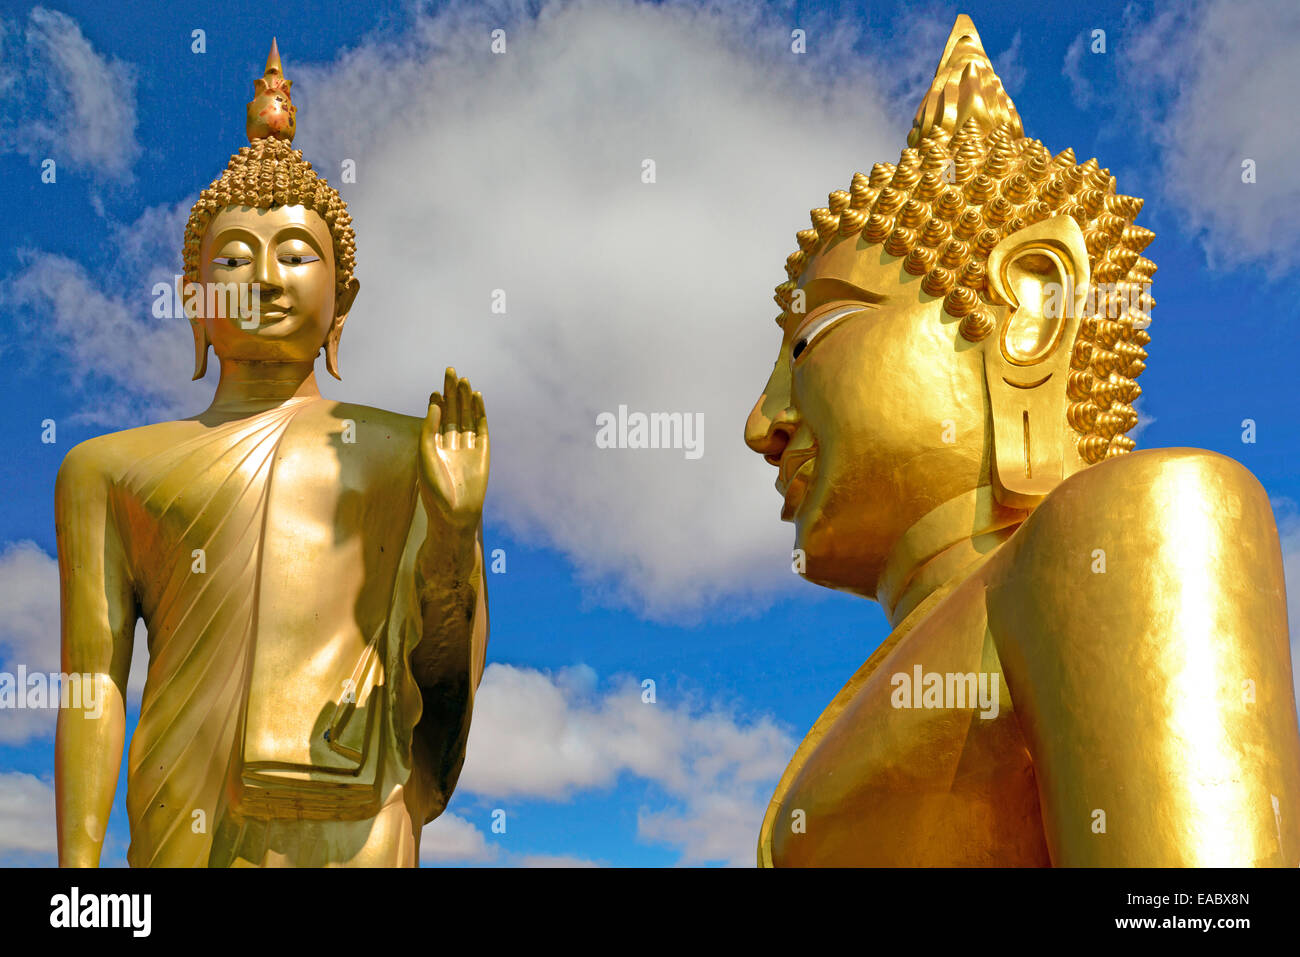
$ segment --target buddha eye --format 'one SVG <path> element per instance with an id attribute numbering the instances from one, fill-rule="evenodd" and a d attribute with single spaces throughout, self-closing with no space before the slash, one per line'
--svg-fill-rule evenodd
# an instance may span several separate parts
<path id="1" fill-rule="evenodd" d="M 220 256 L 214 258 L 212 261 L 214 265 L 227 268 L 235 268 L 250 264 L 251 259 L 233 256 Z"/>
<path id="2" fill-rule="evenodd" d="M 301 265 L 319 261 L 319 257 L 311 254 L 305 254 L 286 253 L 278 257 L 280 262 L 289 265 Z"/>
<path id="3" fill-rule="evenodd" d="M 875 308 L 873 304 L 863 302 L 841 303 L 815 311 L 805 320 L 796 332 L 791 349 L 791 361 L 795 362 L 805 354 L 815 339 L 845 318 Z"/>

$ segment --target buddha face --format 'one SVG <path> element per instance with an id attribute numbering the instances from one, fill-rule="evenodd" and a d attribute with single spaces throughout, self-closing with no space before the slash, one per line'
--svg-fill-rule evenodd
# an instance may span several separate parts
<path id="1" fill-rule="evenodd" d="M 244 297 L 253 283 L 258 284 L 258 298 L 250 315 L 242 316 L 227 296 L 217 295 L 202 319 L 208 339 L 219 358 L 248 361 L 293 361 L 314 360 L 336 320 L 336 281 L 333 242 L 327 225 L 319 214 L 299 204 L 262 209 L 245 206 L 224 208 L 213 218 L 201 241 L 199 271 L 205 290 L 215 283 L 234 284 Z"/>
<path id="2" fill-rule="evenodd" d="M 775 369 L 746 422 L 746 443 L 778 468 L 777 489 L 783 495 L 782 518 L 796 525 L 795 548 L 803 549 L 806 579 L 874 598 L 880 569 L 903 532 L 931 509 L 988 481 L 989 466 L 984 446 L 989 405 L 984 391 L 982 350 L 958 334 L 958 322 L 944 314 L 941 301 L 920 290 L 920 279 L 902 270 L 902 260 L 854 238 L 829 246 L 811 261 L 799 281 L 806 298 L 804 311 L 787 319 Z"/>

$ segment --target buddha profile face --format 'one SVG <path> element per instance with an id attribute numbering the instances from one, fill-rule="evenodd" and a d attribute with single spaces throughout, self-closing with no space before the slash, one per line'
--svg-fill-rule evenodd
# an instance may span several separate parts
<path id="1" fill-rule="evenodd" d="M 781 517 L 795 524 L 795 546 L 805 554 L 807 579 L 873 596 L 878 569 L 891 545 L 917 517 L 965 490 L 987 483 L 988 465 L 981 446 L 987 403 L 983 395 L 983 360 L 978 349 L 956 333 L 956 322 L 943 314 L 942 301 L 919 291 L 919 279 L 904 272 L 901 260 L 876 247 L 861 251 L 855 243 L 843 243 L 813 261 L 804 277 L 805 312 L 785 315 L 779 358 L 746 427 L 746 441 L 778 468 L 777 488 L 783 497 Z"/>
<path id="2" fill-rule="evenodd" d="M 219 358 L 250 361 L 298 361 L 314 358 L 324 345 L 336 320 L 336 274 L 332 240 L 326 222 L 313 210 L 297 204 L 264 209 L 247 206 L 227 206 L 220 210 L 207 227 L 199 247 L 199 276 L 205 290 L 211 284 L 236 284 L 241 290 L 255 283 L 258 291 L 250 316 L 240 316 L 231 297 L 213 297 L 214 314 L 202 316 L 206 336 Z M 341 311 L 346 316 L 347 303 Z"/>
<path id="3" fill-rule="evenodd" d="M 1072 472 L 1135 447 L 1125 433 L 1136 424 L 1137 376 L 1144 367 L 1149 283 L 1156 266 L 1139 255 L 1154 234 L 1132 224 L 1142 201 L 1115 193 L 1115 179 L 1093 159 L 1079 165 L 1070 149 L 1054 156 L 1024 131 L 972 28 L 954 31 L 898 164 L 879 163 L 815 210 L 786 265 L 788 280 L 775 289 L 783 338 L 775 367 L 746 424 L 746 443 L 776 467 L 783 519 L 794 523 L 804 578 L 875 598 L 882 569 L 902 535 L 938 506 L 987 486 L 1000 509 L 1029 510 Z"/>

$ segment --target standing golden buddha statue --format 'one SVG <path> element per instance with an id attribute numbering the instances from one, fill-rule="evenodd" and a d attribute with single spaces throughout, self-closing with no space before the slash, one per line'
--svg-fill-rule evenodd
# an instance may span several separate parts
<path id="1" fill-rule="evenodd" d="M 354 235 L 344 201 L 291 146 L 296 116 L 275 43 L 246 119 L 249 140 L 191 210 L 184 246 L 186 304 L 196 343 L 196 379 L 203 375 L 210 345 L 221 363 L 213 403 L 195 417 L 100 436 L 74 447 L 59 470 L 56 493 L 64 671 L 92 676 L 103 714 L 60 712 L 56 740 L 56 791 L 60 863 L 96 866 L 114 794 L 125 734 L 124 699 L 137 617 L 147 624 L 149 663 L 138 724 L 131 739 L 127 791 L 132 866 L 415 865 L 422 826 L 442 812 L 459 775 L 488 633 L 480 519 L 490 464 L 483 398 L 449 368 L 423 419 L 322 398 L 313 371 L 319 352 L 337 378 L 340 335 L 360 285 L 354 275 Z M 217 293 L 254 292 L 253 307 L 244 311 Z"/>
<path id="2" fill-rule="evenodd" d="M 1268 497 L 1247 469 L 1222 455 L 1190 448 L 1132 452 L 1138 375 L 1145 366 L 1152 262 L 1140 255 L 1154 234 L 1133 223 L 1142 201 L 1119 193 L 1110 171 L 1027 137 L 968 17 L 959 16 L 897 165 L 880 163 L 814 212 L 776 294 L 784 337 L 774 370 L 747 423 L 746 442 L 777 468 L 784 518 L 796 526 L 795 568 L 815 583 L 876 599 L 894 630 L 828 706 L 795 753 L 770 804 L 758 841 L 762 865 L 1275 865 L 1300 864 L 1300 743 L 1292 682 L 1281 550 Z"/>

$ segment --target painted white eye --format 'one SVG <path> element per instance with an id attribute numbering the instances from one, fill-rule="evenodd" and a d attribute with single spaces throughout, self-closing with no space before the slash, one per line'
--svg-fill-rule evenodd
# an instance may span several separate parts
<path id="1" fill-rule="evenodd" d="M 283 254 L 278 257 L 281 263 L 289 265 L 301 265 L 319 261 L 319 257 L 311 254 Z"/>
<path id="2" fill-rule="evenodd" d="M 816 338 L 846 317 L 874 308 L 870 303 L 854 302 L 836 306 L 822 312 L 816 312 L 806 320 L 797 332 L 791 348 L 791 362 L 797 361 L 808 349 Z"/>
<path id="3" fill-rule="evenodd" d="M 214 265 L 229 268 L 234 268 L 250 264 L 251 260 L 246 258 L 231 256 L 221 256 L 213 259 Z"/>

